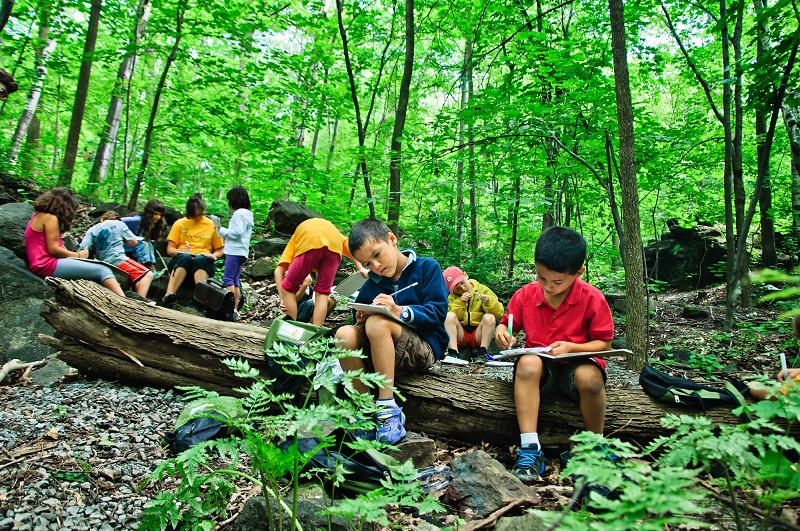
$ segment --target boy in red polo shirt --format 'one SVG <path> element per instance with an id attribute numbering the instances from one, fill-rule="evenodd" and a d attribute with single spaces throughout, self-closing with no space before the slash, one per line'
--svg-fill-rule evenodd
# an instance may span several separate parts
<path id="1" fill-rule="evenodd" d="M 614 331 L 610 309 L 601 291 L 579 278 L 585 270 L 586 242 L 578 232 L 564 227 L 550 227 L 539 236 L 535 250 L 536 281 L 520 288 L 509 301 L 507 314 L 503 316 L 495 334 L 496 344 L 503 349 L 511 348 L 517 341 L 508 331 L 509 315 L 513 315 L 513 329 L 524 329 L 526 336 L 525 347 L 550 347 L 554 356 L 571 352 L 596 352 L 610 349 Z M 585 427 L 591 432 L 603 434 L 606 400 L 605 383 L 605 359 L 594 358 L 563 362 L 529 354 L 519 357 L 514 370 L 514 395 L 521 440 L 517 461 L 512 472 L 526 484 L 538 481 L 545 470 L 545 461 L 537 433 L 540 396 L 559 389 L 579 404 Z"/>

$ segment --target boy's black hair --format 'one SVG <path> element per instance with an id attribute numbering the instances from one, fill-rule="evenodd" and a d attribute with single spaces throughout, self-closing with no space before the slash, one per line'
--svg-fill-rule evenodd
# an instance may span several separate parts
<path id="1" fill-rule="evenodd" d="M 535 246 L 535 262 L 557 273 L 573 275 L 579 271 L 586 259 L 586 241 L 580 233 L 570 228 L 559 226 L 549 228 L 542 232 Z"/>
<path id="2" fill-rule="evenodd" d="M 371 241 L 389 241 L 388 235 L 391 231 L 387 225 L 379 220 L 372 218 L 367 218 L 356 223 L 351 229 L 348 240 L 348 246 L 351 253 L 355 252 L 366 244 Z"/>
<path id="3" fill-rule="evenodd" d="M 205 210 L 205 205 L 202 199 L 201 194 L 197 193 L 190 197 L 186 205 L 186 217 L 191 219 L 204 214 Z"/>
<path id="4" fill-rule="evenodd" d="M 229 205 L 233 210 L 244 209 L 250 209 L 251 205 L 249 196 L 245 188 L 241 186 L 236 186 L 229 190 L 226 197 Z"/>

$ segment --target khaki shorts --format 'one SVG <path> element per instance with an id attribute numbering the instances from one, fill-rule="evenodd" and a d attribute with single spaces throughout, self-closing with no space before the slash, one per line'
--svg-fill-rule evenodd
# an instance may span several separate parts
<path id="1" fill-rule="evenodd" d="M 395 368 L 397 373 L 418 372 L 423 371 L 433 366 L 435 362 L 433 351 L 430 344 L 421 339 L 418 334 L 403 325 L 400 338 L 395 344 Z M 370 346 L 363 326 L 357 326 L 362 336 L 363 353 L 368 357 L 363 360 L 365 364 L 365 371 L 374 372 L 374 367 L 371 356 Z"/>

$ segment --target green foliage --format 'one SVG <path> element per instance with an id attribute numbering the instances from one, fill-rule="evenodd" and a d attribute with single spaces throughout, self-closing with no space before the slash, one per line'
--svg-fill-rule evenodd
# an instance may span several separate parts
<path id="1" fill-rule="evenodd" d="M 680 466 L 665 466 L 655 467 L 639 459 L 631 444 L 584 431 L 571 439 L 577 443 L 563 473 L 589 479 L 595 484 L 603 485 L 618 493 L 618 499 L 612 500 L 604 498 L 594 492 L 590 493 L 587 503 L 591 505 L 594 512 L 587 511 L 586 505 L 579 513 L 569 513 L 559 528 L 580 530 L 589 528 L 602 531 L 639 529 L 647 531 L 663 530 L 667 525 L 679 525 L 707 527 L 699 518 L 709 510 L 702 503 L 704 495 L 697 487 L 696 471 Z M 607 458 L 609 451 L 621 459 L 613 461 Z M 575 485 L 578 489 L 584 480 L 578 479 Z"/>
<path id="2" fill-rule="evenodd" d="M 302 470 L 318 450 L 329 448 L 339 451 L 337 444 L 347 444 L 356 449 L 361 443 L 338 443 L 325 433 L 337 429 L 372 429 L 375 423 L 365 420 L 375 408 L 369 396 L 358 394 L 353 385 L 355 378 L 372 387 L 384 384 L 384 376 L 351 371 L 338 378 L 329 371 L 315 371 L 316 367 L 340 358 L 361 355 L 338 347 L 331 347 L 325 342 L 310 342 L 297 349 L 278 344 L 266 354 L 274 357 L 286 371 L 304 376 L 311 385 L 332 391 L 331 403 L 323 404 L 310 403 L 310 392 L 301 405 L 295 405 L 290 394 L 274 394 L 270 388 L 273 381 L 265 378 L 245 360 L 229 359 L 223 362 L 237 377 L 253 381 L 248 387 L 236 389 L 244 398 L 223 397 L 197 387 L 184 388 L 188 400 L 208 404 L 210 409 L 233 410 L 236 414 L 221 419 L 231 434 L 228 438 L 202 442 L 159 465 L 149 478 L 149 482 L 159 484 L 170 479 L 176 483 L 176 488 L 163 491 L 145 507 L 140 529 L 164 531 L 169 528 L 205 530 L 213 528 L 213 521 L 227 517 L 228 500 L 237 487 L 237 481 L 247 481 L 261 488 L 267 504 L 270 530 L 273 524 L 273 515 L 287 514 L 295 525 L 298 485 Z M 329 513 L 352 519 L 357 516 L 387 522 L 386 505 L 413 505 L 425 513 L 440 509 L 439 503 L 424 494 L 420 485 L 412 480 L 415 471 L 409 461 L 402 467 L 399 475 L 386 480 L 380 490 L 358 498 L 364 501 L 333 508 Z M 333 486 L 332 497 L 344 478 L 341 471 L 319 471 L 307 476 Z M 305 436 L 317 436 L 320 440 L 318 447 L 306 453 L 299 452 L 297 442 L 301 433 Z M 344 389 L 346 397 L 340 398 L 334 393 L 338 384 Z M 285 452 L 276 443 L 285 438 L 290 444 Z M 305 367 L 297 368 L 300 355 L 309 361 Z M 286 488 L 291 490 L 289 499 L 284 498 Z"/>

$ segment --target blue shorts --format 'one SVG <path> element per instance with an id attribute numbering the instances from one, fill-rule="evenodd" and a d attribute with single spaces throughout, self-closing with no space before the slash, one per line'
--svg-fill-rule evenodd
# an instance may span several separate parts
<path id="1" fill-rule="evenodd" d="M 187 270 L 187 277 L 193 279 L 196 271 L 204 271 L 208 274 L 209 278 L 214 277 L 215 273 L 215 269 L 214 262 L 210 260 L 204 255 L 193 255 L 186 253 L 178 253 L 170 262 L 168 266 L 170 273 L 176 269 L 181 268 Z"/>

